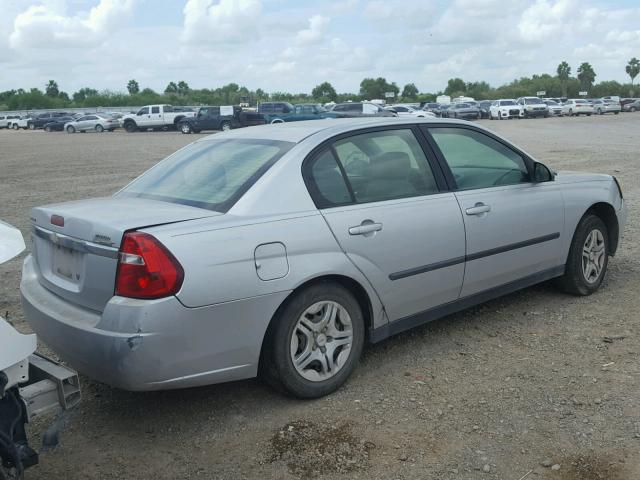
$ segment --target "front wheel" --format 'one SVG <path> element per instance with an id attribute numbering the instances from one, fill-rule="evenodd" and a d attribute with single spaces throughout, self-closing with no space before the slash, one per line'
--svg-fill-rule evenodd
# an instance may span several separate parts
<path id="1" fill-rule="evenodd" d="M 184 134 L 190 134 L 192 131 L 191 127 L 188 123 L 184 122 L 179 125 L 179 127 L 180 131 Z"/>
<path id="2" fill-rule="evenodd" d="M 138 129 L 137 125 L 133 122 L 127 122 L 124 124 L 124 128 L 126 132 L 131 133 L 136 132 Z"/>
<path id="3" fill-rule="evenodd" d="M 221 124 L 221 130 L 224 131 L 228 131 L 232 129 L 231 123 L 227 121 L 226 121 Z"/>
<path id="4" fill-rule="evenodd" d="M 35 124 L 31 123 L 27 125 L 28 129 L 33 130 L 35 130 Z"/>
<path id="5" fill-rule="evenodd" d="M 67 132 L 67 133 L 71 134 L 76 132 L 75 126 L 74 128 L 72 125 L 69 125 L 66 130 Z"/>
<path id="6" fill-rule="evenodd" d="M 583 217 L 575 231 L 565 269 L 565 274 L 559 280 L 559 284 L 566 292 L 583 296 L 589 295 L 598 290 L 605 276 L 608 264 L 609 241 L 607 228 L 602 220 L 598 216 L 590 214 Z"/>
<path id="7" fill-rule="evenodd" d="M 49 126 L 45 126 L 44 128 L 45 132 L 49 132 L 48 133 L 52 131 L 51 127 Z"/>
<path id="8" fill-rule="evenodd" d="M 299 292 L 281 308 L 274 318 L 261 359 L 261 371 L 266 380 L 272 385 L 298 398 L 318 398 L 337 390 L 348 378 L 358 363 L 364 344 L 365 331 L 363 315 L 359 303 L 350 291 L 337 284 L 331 283 L 318 283 Z"/>

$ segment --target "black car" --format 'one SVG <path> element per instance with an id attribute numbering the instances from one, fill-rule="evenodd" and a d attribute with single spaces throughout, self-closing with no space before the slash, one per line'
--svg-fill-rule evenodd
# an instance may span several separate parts
<path id="1" fill-rule="evenodd" d="M 263 115 L 259 113 L 248 111 L 243 111 L 241 107 L 235 106 L 222 107 L 218 106 L 205 106 L 199 108 L 196 116 L 184 118 L 178 123 L 178 128 L 183 134 L 198 133 L 204 130 L 229 130 L 236 128 L 259 125 L 264 125 L 266 121 Z"/>
<path id="2" fill-rule="evenodd" d="M 33 116 L 27 123 L 27 128 L 32 130 L 37 129 L 43 128 L 46 124 L 51 122 L 55 120 L 60 117 L 65 117 L 70 115 L 65 112 L 46 112 L 48 113 L 43 113 Z"/>
<path id="3" fill-rule="evenodd" d="M 489 110 L 493 101 L 489 100 L 483 100 L 478 103 L 478 107 L 480 111 L 480 118 L 489 118 Z"/>
<path id="4" fill-rule="evenodd" d="M 76 118 L 71 116 L 64 116 L 60 117 L 57 117 L 42 126 L 46 132 L 59 131 L 64 131 L 64 125 L 69 122 L 76 120 Z"/>

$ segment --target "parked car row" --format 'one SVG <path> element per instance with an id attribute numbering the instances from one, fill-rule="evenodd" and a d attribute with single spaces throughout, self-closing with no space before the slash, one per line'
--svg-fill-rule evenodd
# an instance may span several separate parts
<path id="1" fill-rule="evenodd" d="M 472 120 L 487 118 L 493 120 L 558 116 L 574 116 L 612 113 L 616 115 L 622 112 L 635 112 L 640 110 L 640 99 L 611 97 L 604 97 L 600 99 L 566 99 L 527 96 L 514 99 L 482 100 L 478 102 L 469 97 L 456 98 L 452 104 L 435 103 L 383 105 L 367 101 L 335 103 L 325 105 L 312 103 L 294 105 L 288 102 L 261 102 L 256 109 L 244 109 L 238 106 L 203 106 L 196 109 L 166 105 L 149 105 L 142 107 L 135 113 L 125 114 L 114 112 L 83 114 L 62 112 L 46 112 L 34 116 L 0 115 L 0 128 L 17 129 L 43 129 L 48 132 L 65 131 L 69 133 L 93 131 L 97 132 L 112 131 L 121 127 L 128 132 L 155 130 L 178 130 L 185 134 L 196 133 L 207 130 L 226 130 L 264 124 L 335 118 L 382 117 L 406 117 L 423 118 L 436 117 Z"/>

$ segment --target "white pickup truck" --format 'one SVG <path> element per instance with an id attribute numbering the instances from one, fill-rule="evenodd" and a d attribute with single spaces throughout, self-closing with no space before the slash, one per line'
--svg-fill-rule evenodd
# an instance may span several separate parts
<path id="1" fill-rule="evenodd" d="M 195 112 L 180 107 L 174 107 L 170 105 L 148 105 L 141 108 L 137 113 L 133 114 L 124 115 L 120 120 L 122 127 L 128 132 L 145 131 L 151 128 L 156 129 L 177 128 L 177 124 L 184 118 L 195 116 Z"/>

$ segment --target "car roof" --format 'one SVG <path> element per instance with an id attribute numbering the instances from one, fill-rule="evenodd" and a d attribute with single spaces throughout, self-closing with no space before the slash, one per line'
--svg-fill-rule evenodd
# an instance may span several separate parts
<path id="1" fill-rule="evenodd" d="M 389 117 L 366 117 L 364 118 L 327 119 L 270 124 L 236 129 L 207 136 L 197 141 L 207 141 L 236 138 L 283 141 L 298 143 L 311 136 L 323 132 L 332 135 L 337 135 L 362 128 L 379 127 L 394 125 L 404 125 L 438 123 L 459 124 L 468 125 L 470 122 L 452 119 L 430 118 L 412 118 L 408 119 Z"/>

